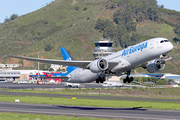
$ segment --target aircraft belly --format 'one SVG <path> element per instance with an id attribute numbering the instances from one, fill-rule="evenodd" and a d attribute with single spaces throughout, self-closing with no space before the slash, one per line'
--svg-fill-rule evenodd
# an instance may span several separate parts
<path id="1" fill-rule="evenodd" d="M 71 79 L 67 82 L 80 83 L 89 83 L 94 81 L 98 78 L 98 74 L 96 73 L 92 73 L 90 70 L 86 69 L 82 69 L 78 71 L 77 71 L 72 74 L 71 75 Z"/>

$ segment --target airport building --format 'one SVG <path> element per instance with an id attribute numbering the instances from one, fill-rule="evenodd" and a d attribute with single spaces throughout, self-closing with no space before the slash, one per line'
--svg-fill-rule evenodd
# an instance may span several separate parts
<path id="1" fill-rule="evenodd" d="M 94 50 L 93 55 L 95 59 L 99 59 L 105 56 L 109 55 L 113 53 L 113 48 L 112 47 L 113 41 L 110 41 L 110 39 L 100 38 L 101 41 L 96 41 L 94 42 L 95 46 Z"/>
<path id="2" fill-rule="evenodd" d="M 0 71 L 0 79 L 3 80 L 15 81 L 16 80 L 29 80 L 29 76 L 32 75 L 36 75 L 37 73 L 42 74 L 44 73 L 42 72 L 48 72 L 46 71 L 40 71 L 40 69 L 38 73 L 38 70 L 7 70 L 5 71 Z"/>

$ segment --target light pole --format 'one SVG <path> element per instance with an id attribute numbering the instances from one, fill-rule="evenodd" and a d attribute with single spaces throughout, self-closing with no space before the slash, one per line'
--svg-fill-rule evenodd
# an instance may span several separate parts
<path id="1" fill-rule="evenodd" d="M 39 78 L 39 61 L 38 63 L 38 80 Z M 38 60 L 39 58 L 39 51 L 38 53 Z"/>

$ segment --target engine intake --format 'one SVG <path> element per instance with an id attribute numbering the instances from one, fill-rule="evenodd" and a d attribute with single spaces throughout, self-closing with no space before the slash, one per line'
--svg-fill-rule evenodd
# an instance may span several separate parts
<path id="1" fill-rule="evenodd" d="M 109 66 L 108 62 L 104 59 L 97 59 L 99 60 L 95 60 L 95 61 L 91 63 L 90 68 L 91 71 L 95 73 L 96 73 L 107 70 Z"/>
<path id="2" fill-rule="evenodd" d="M 146 67 L 146 70 L 151 73 L 157 72 L 163 70 L 165 67 L 165 61 L 161 59 L 158 59 L 154 60 L 150 62 L 149 63 Z"/>

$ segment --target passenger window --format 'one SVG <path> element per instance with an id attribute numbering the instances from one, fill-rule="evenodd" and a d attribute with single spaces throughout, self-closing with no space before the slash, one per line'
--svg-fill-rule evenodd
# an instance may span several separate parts
<path id="1" fill-rule="evenodd" d="M 165 42 L 169 42 L 169 40 L 164 40 Z"/>

